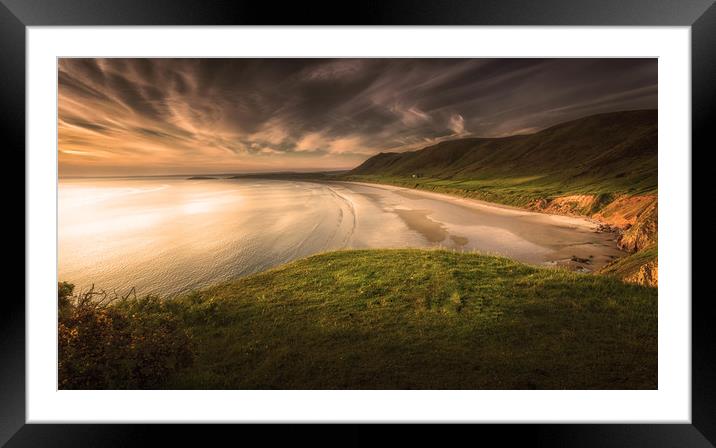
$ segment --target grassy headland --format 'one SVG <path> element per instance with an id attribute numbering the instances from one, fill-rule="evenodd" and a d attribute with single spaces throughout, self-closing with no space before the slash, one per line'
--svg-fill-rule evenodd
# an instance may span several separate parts
<path id="1" fill-rule="evenodd" d="M 194 365 L 171 376 L 162 387 L 212 389 L 417 388 L 440 389 L 482 388 L 487 389 L 607 389 L 656 388 L 657 382 L 657 289 L 627 284 L 613 278 L 531 267 L 504 258 L 433 250 L 366 250 L 335 252 L 314 256 L 274 269 L 191 294 L 168 302 L 166 308 L 177 314 L 193 337 L 196 350 Z"/>

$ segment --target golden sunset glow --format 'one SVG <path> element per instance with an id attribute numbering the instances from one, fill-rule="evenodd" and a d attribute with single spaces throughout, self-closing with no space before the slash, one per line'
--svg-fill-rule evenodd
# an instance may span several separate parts
<path id="1" fill-rule="evenodd" d="M 495 59 L 98 59 L 61 59 L 59 63 L 59 167 L 61 176 L 224 173 L 274 171 L 336 170 L 353 168 L 377 152 L 414 150 L 442 140 L 470 136 L 499 136 L 532 132 L 568 119 L 609 110 L 656 107 L 655 60 Z"/>

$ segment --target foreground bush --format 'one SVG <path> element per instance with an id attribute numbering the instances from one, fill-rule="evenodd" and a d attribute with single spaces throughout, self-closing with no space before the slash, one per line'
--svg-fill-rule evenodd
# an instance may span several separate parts
<path id="1" fill-rule="evenodd" d="M 117 296 L 109 297 L 105 292 L 92 290 L 75 295 L 74 285 L 62 281 L 58 286 L 59 328 L 59 389 L 143 389 L 155 387 L 163 382 L 169 374 L 192 364 L 193 356 L 190 337 L 177 317 L 168 310 L 166 303 L 155 297 L 134 298 Z"/>

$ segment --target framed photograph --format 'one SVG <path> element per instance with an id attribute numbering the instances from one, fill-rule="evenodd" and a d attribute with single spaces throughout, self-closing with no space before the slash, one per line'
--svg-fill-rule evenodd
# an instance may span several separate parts
<path id="1" fill-rule="evenodd" d="M 378 436 L 367 423 L 480 423 L 459 428 L 461 432 L 499 435 L 510 442 L 583 446 L 713 446 L 716 439 L 712 310 L 692 298 L 692 147 L 713 143 L 707 113 L 714 100 L 716 8 L 711 1 L 503 2 L 388 2 L 356 6 L 350 17 L 317 4 L 278 8 L 253 3 L 36 1 L 1 0 L 0 9 L 4 119 L 9 150 L 25 168 L 25 294 L 8 294 L 3 314 L 0 442 L 10 446 L 148 444 L 189 433 L 187 428 L 156 423 L 352 423 L 348 444 L 369 443 Z M 302 426 L 285 435 L 313 440 Z M 430 437 L 418 429 L 412 436 L 424 442 Z M 203 424 L 194 431 L 217 431 Z"/>

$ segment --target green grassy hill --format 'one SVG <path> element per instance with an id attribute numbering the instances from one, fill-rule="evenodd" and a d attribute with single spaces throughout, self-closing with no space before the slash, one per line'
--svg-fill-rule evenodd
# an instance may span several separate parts
<path id="1" fill-rule="evenodd" d="M 498 257 L 440 251 L 406 249 L 390 250 L 342 251 L 318 255 L 166 302 L 166 308 L 179 317 L 192 336 L 196 351 L 194 365 L 172 375 L 162 387 L 198 389 L 334 389 L 419 389 L 612 389 L 657 387 L 657 289 L 627 284 L 611 277 L 577 274 L 560 270 L 536 268 Z"/>
<path id="2" fill-rule="evenodd" d="M 656 193 L 657 187 L 657 110 L 639 110 L 599 114 L 557 125 L 533 134 L 499 138 L 471 138 L 446 141 L 417 151 L 398 153 L 381 153 L 369 159 L 345 175 L 355 180 L 384 182 L 448 192 L 459 191 L 489 200 L 517 205 L 525 205 L 536 199 L 578 194 L 609 195 L 626 194 L 635 195 Z"/>

